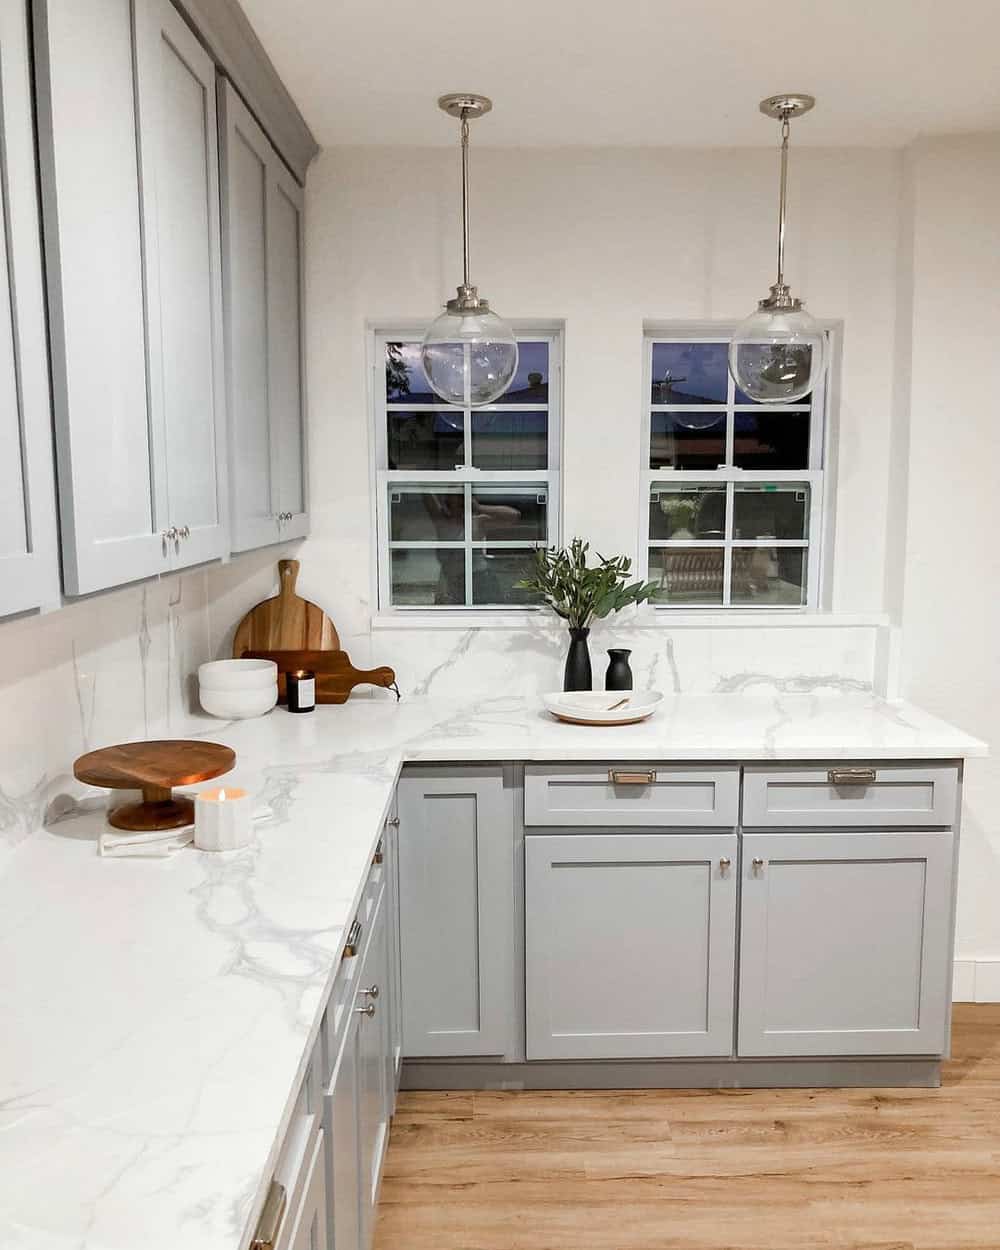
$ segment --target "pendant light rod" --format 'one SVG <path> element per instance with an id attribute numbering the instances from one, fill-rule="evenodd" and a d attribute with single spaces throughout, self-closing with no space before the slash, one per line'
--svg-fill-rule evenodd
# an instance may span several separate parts
<path id="1" fill-rule="evenodd" d="M 481 301 L 474 287 L 470 283 L 470 223 L 469 160 L 469 122 L 488 113 L 492 108 L 492 101 L 487 97 L 474 93 L 449 93 L 439 98 L 438 105 L 448 115 L 461 121 L 462 198 L 463 284 L 458 290 L 458 300 L 452 302 L 471 311 L 480 306 L 488 308 L 486 301 Z"/>
<path id="2" fill-rule="evenodd" d="M 784 93 L 763 99 L 759 104 L 760 112 L 781 122 L 779 213 L 777 245 L 777 277 L 769 299 L 761 302 L 761 306 L 776 307 L 792 307 L 794 303 L 784 282 L 784 264 L 787 209 L 787 180 L 790 127 L 790 119 L 804 114 L 815 106 L 815 98 L 804 93 Z"/>

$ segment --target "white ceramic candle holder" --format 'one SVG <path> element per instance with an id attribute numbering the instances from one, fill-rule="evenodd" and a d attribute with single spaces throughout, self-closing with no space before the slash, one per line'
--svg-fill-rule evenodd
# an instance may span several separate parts
<path id="1" fill-rule="evenodd" d="M 209 851 L 222 851 L 240 848 L 249 844 L 251 831 L 251 812 L 250 797 L 245 789 L 233 787 L 221 787 L 198 793 L 195 797 L 195 820 L 194 843 L 198 849 Z"/>

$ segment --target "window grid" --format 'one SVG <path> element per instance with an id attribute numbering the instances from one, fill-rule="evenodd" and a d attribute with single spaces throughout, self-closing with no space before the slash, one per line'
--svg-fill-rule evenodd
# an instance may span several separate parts
<path id="1" fill-rule="evenodd" d="M 727 370 L 726 403 L 684 404 L 652 403 L 653 351 L 655 343 L 728 344 L 727 334 L 685 334 L 679 329 L 645 336 L 643 383 L 643 488 L 640 499 L 640 559 L 645 579 L 656 580 L 650 565 L 650 551 L 690 549 L 722 550 L 723 556 L 721 598 L 716 603 L 698 599 L 651 602 L 658 611 L 729 610 L 800 612 L 818 608 L 824 497 L 823 457 L 825 404 L 825 381 L 813 394 L 811 404 L 780 405 L 781 412 L 810 414 L 807 466 L 801 469 L 764 470 L 744 469 L 735 465 L 736 416 L 741 413 L 760 413 L 766 405 L 737 403 L 735 382 Z M 725 485 L 725 527 L 722 539 L 654 539 L 649 532 L 650 503 L 657 484 L 702 486 Z M 782 484 L 801 484 L 810 491 L 804 539 L 746 539 L 734 537 L 735 489 L 738 484 Z M 652 468 L 653 414 L 710 414 L 725 415 L 724 461 L 714 469 Z M 802 569 L 806 589 L 801 604 L 733 602 L 733 551 L 753 549 L 801 549 L 806 553 Z"/>
<path id="2" fill-rule="evenodd" d="M 375 449 L 377 472 L 376 526 L 378 535 L 378 586 L 380 610 L 396 612 L 441 612 L 474 610 L 537 610 L 537 604 L 475 601 L 475 552 L 529 551 L 558 543 L 559 509 L 559 413 L 561 394 L 561 336 L 557 331 L 517 333 L 519 345 L 540 341 L 548 346 L 548 381 L 545 401 L 471 406 L 467 382 L 465 404 L 461 409 L 446 403 L 419 403 L 387 400 L 385 366 L 386 344 L 396 342 L 407 344 L 420 343 L 421 334 L 412 332 L 376 332 L 373 368 L 376 423 Z M 462 462 L 451 469 L 389 469 L 388 418 L 393 412 L 462 413 Z M 545 412 L 547 419 L 547 467 L 543 469 L 481 469 L 473 466 L 473 419 L 477 414 L 509 414 Z M 391 535 L 390 494 L 393 486 L 415 489 L 446 485 L 463 487 L 463 539 L 393 539 Z M 464 555 L 464 602 L 443 604 L 430 603 L 394 604 L 391 579 L 393 552 L 406 551 L 462 551 Z M 475 538 L 473 503 L 476 488 L 492 486 L 545 494 L 545 536 L 534 540 Z"/>

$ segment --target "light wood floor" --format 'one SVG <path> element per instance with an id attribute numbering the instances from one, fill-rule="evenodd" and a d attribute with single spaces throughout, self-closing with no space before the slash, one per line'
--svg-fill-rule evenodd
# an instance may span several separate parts
<path id="1" fill-rule="evenodd" d="M 955 1008 L 954 1053 L 940 1090 L 884 1090 L 403 1093 L 394 1122 L 382 1191 L 375 1250 L 810 1250 L 815 1247 L 857 1250 L 1000 1250 L 1000 1005 L 960 1005 Z"/>

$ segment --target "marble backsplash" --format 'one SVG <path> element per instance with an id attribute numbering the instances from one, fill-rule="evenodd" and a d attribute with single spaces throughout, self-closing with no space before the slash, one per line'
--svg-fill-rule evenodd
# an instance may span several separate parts
<path id="1" fill-rule="evenodd" d="M 55 612 L 0 623 L 0 816 L 0 847 L 12 848 L 46 817 L 85 791 L 72 777 L 72 762 L 82 752 L 118 741 L 206 731 L 206 719 L 198 709 L 196 669 L 203 660 L 228 655 L 235 623 L 251 605 L 276 591 L 276 559 L 287 553 L 279 548 L 239 557 L 227 565 L 164 578 L 70 604 Z M 736 693 L 749 690 L 841 692 L 871 689 L 876 668 L 879 626 L 861 625 L 667 628 L 622 618 L 598 624 L 591 637 L 595 684 L 603 685 L 607 646 L 631 647 L 636 686 L 686 693 Z M 386 662 L 396 668 L 403 696 L 456 696 L 535 693 L 560 687 L 567 635 L 558 622 L 542 616 L 528 627 L 376 629 L 342 635 L 341 642 L 359 668 Z M 387 692 L 357 691 L 354 698 L 392 698 Z M 302 594 L 324 599 L 314 587 L 301 586 Z"/>

